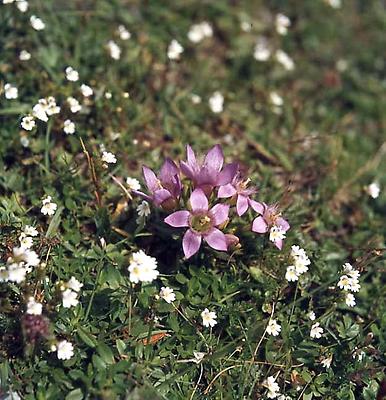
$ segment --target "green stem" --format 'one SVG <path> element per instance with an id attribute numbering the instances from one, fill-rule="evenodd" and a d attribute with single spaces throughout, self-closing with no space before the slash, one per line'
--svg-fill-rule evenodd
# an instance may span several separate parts
<path id="1" fill-rule="evenodd" d="M 45 153 L 44 157 L 45 161 L 45 166 L 46 174 L 49 174 L 50 164 L 49 152 L 50 142 L 50 136 L 52 125 L 51 121 L 48 121 L 47 124 L 46 128 L 45 143 Z"/>
<path id="2" fill-rule="evenodd" d="M 99 282 L 101 274 L 103 262 L 103 258 L 98 262 L 97 267 L 97 275 L 95 283 L 93 289 L 90 299 L 85 315 L 84 320 L 87 320 L 88 316 L 90 312 L 91 308 L 95 295 L 97 287 L 99 284 Z"/>

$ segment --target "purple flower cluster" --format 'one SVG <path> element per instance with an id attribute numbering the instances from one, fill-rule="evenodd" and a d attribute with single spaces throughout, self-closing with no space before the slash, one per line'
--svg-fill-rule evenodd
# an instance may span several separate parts
<path id="1" fill-rule="evenodd" d="M 249 179 L 244 180 L 241 174 L 237 163 L 228 164 L 224 165 L 224 156 L 220 145 L 215 145 L 206 155 L 203 161 L 198 161 L 192 148 L 187 145 L 187 161 L 181 161 L 179 167 L 170 159 L 165 160 L 158 177 L 149 167 L 143 166 L 143 174 L 149 193 L 135 192 L 141 196 L 171 214 L 163 220 L 169 225 L 178 228 L 187 228 L 182 241 L 184 254 L 186 258 L 193 256 L 199 249 L 203 241 L 213 248 L 220 251 L 226 251 L 239 242 L 238 237 L 224 231 L 232 215 L 243 216 L 250 207 L 259 214 L 252 222 L 252 231 L 263 234 L 269 232 L 269 238 L 280 250 L 283 245 L 283 240 L 290 226 L 286 220 L 282 217 L 277 205 L 269 205 L 255 201 L 250 197 L 256 194 L 257 189 L 248 187 Z M 189 198 L 184 199 L 186 193 L 190 193 Z M 186 178 L 183 182 L 182 176 Z"/>

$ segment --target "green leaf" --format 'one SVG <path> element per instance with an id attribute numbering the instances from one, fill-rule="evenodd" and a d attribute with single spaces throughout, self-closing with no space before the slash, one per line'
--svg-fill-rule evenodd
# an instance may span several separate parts
<path id="1" fill-rule="evenodd" d="M 114 356 L 112 350 L 107 345 L 103 343 L 99 343 L 96 350 L 102 359 L 106 364 L 114 364 L 115 362 Z"/>
<path id="2" fill-rule="evenodd" d="M 92 348 L 96 347 L 97 342 L 96 338 L 92 334 L 88 332 L 83 328 L 79 326 L 77 330 L 77 333 L 80 339 L 86 344 L 90 347 Z"/>
<path id="3" fill-rule="evenodd" d="M 82 400 L 84 397 L 82 392 L 81 389 L 77 388 L 79 389 L 75 389 L 68 393 L 66 397 L 65 396 L 65 400 Z"/>
<path id="4" fill-rule="evenodd" d="M 52 238 L 56 233 L 61 221 L 61 214 L 64 209 L 64 207 L 62 206 L 60 206 L 55 213 L 50 223 L 45 236 L 48 238 Z"/>

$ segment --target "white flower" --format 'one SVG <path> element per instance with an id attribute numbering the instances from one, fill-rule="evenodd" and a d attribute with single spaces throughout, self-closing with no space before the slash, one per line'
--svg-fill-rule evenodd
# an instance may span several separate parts
<path id="1" fill-rule="evenodd" d="M 34 298 L 35 297 L 29 297 L 27 305 L 27 311 L 26 309 L 27 314 L 36 315 L 41 315 L 42 313 L 42 309 L 43 307 L 41 303 L 37 302 Z"/>
<path id="2" fill-rule="evenodd" d="M 291 282 L 293 281 L 297 281 L 299 278 L 299 276 L 294 266 L 288 266 L 287 268 L 285 277 L 287 281 Z"/>
<path id="3" fill-rule="evenodd" d="M 287 70 L 289 71 L 294 69 L 295 65 L 293 60 L 289 57 L 289 55 L 282 50 L 280 50 L 280 49 L 276 51 L 276 58 L 279 63 Z"/>
<path id="4" fill-rule="evenodd" d="M 332 362 L 333 356 L 331 355 L 333 354 L 329 355 L 330 356 L 321 360 L 321 365 L 327 369 L 330 368 Z"/>
<path id="5" fill-rule="evenodd" d="M 144 218 L 145 218 L 151 214 L 151 211 L 149 203 L 146 201 L 142 201 L 137 207 L 136 211 L 137 210 L 139 217 Z"/>
<path id="6" fill-rule="evenodd" d="M 378 183 L 376 182 L 374 182 L 372 183 L 366 187 L 366 191 L 369 195 L 371 197 L 374 199 L 378 198 L 380 193 L 380 187 Z"/>
<path id="7" fill-rule="evenodd" d="M 275 225 L 274 225 L 270 228 L 270 232 L 269 239 L 270 241 L 274 242 L 278 240 L 282 240 L 285 239 L 286 232 L 280 227 Z"/>
<path id="8" fill-rule="evenodd" d="M 71 112 L 74 113 L 75 113 L 79 112 L 82 108 L 78 100 L 71 96 L 67 98 L 67 103 L 69 104 Z"/>
<path id="9" fill-rule="evenodd" d="M 57 204 L 53 202 L 51 202 L 51 196 L 47 196 L 46 198 L 42 200 L 42 204 L 41 211 L 42 214 L 51 216 L 54 215 L 57 208 Z"/>
<path id="10" fill-rule="evenodd" d="M 159 296 L 168 303 L 173 303 L 171 302 L 175 301 L 176 297 L 172 288 L 166 287 L 162 287 L 160 291 Z"/>
<path id="11" fill-rule="evenodd" d="M 191 100 L 193 104 L 197 104 L 201 103 L 202 100 L 200 96 L 196 94 L 191 94 Z"/>
<path id="12" fill-rule="evenodd" d="M 215 91 L 209 99 L 209 106 L 213 113 L 220 113 L 223 111 L 224 99 L 223 95 L 218 91 Z"/>
<path id="13" fill-rule="evenodd" d="M 337 285 L 340 289 L 347 290 L 351 290 L 352 279 L 350 278 L 346 275 L 342 275 Z"/>
<path id="14" fill-rule="evenodd" d="M 276 31 L 281 35 L 286 35 L 291 24 L 290 19 L 286 16 L 282 14 L 278 14 L 276 17 L 275 21 Z"/>
<path id="15" fill-rule="evenodd" d="M 125 26 L 121 25 L 119 25 L 117 30 L 120 38 L 123 40 L 127 40 L 131 38 L 131 33 L 127 30 Z"/>
<path id="16" fill-rule="evenodd" d="M 216 325 L 217 323 L 216 318 L 217 320 L 217 316 L 215 312 L 211 311 L 210 311 L 206 308 L 201 312 L 201 316 L 203 321 L 202 323 L 204 327 L 212 327 Z"/>
<path id="17" fill-rule="evenodd" d="M 325 0 L 326 3 L 331 6 L 331 7 L 336 9 L 341 8 L 342 2 L 341 4 L 341 0 Z"/>
<path id="18" fill-rule="evenodd" d="M 319 323 L 318 322 L 314 324 L 313 324 L 311 328 L 310 335 L 311 338 L 317 338 L 317 339 L 321 338 L 321 337 L 323 333 L 323 328 L 321 328 Z"/>
<path id="19" fill-rule="evenodd" d="M 48 117 L 46 113 L 46 107 L 39 103 L 37 103 L 33 108 L 32 110 L 33 116 L 44 122 L 46 122 L 48 121 Z"/>
<path id="20" fill-rule="evenodd" d="M 267 61 L 271 55 L 271 51 L 268 45 L 268 40 L 264 37 L 260 37 L 257 41 L 254 50 L 254 58 L 258 61 Z"/>
<path id="21" fill-rule="evenodd" d="M 121 50 L 119 46 L 112 40 L 110 40 L 107 44 L 107 48 L 112 59 L 119 60 L 121 56 Z"/>
<path id="22" fill-rule="evenodd" d="M 23 61 L 27 61 L 31 59 L 31 54 L 26 50 L 22 50 L 21 52 L 20 50 L 19 56 L 19 60 Z"/>
<path id="23" fill-rule="evenodd" d="M 131 190 L 135 190 L 137 191 L 141 189 L 141 187 L 140 183 L 137 179 L 129 177 L 126 178 L 126 183 L 129 189 Z"/>
<path id="24" fill-rule="evenodd" d="M 64 121 L 64 127 L 63 129 L 66 134 L 74 134 L 75 132 L 75 123 L 68 119 Z"/>
<path id="25" fill-rule="evenodd" d="M 52 96 L 50 96 L 46 98 L 47 107 L 46 112 L 48 116 L 55 115 L 53 114 L 57 114 L 60 112 L 60 108 L 61 107 L 57 106 L 55 98 Z"/>
<path id="26" fill-rule="evenodd" d="M 240 26 L 242 31 L 246 32 L 250 32 L 252 29 L 252 23 L 244 20 L 245 21 L 241 21 Z"/>
<path id="27" fill-rule="evenodd" d="M 45 23 L 39 18 L 34 15 L 33 14 L 30 18 L 30 21 L 32 28 L 38 31 L 46 29 L 45 28 Z"/>
<path id="28" fill-rule="evenodd" d="M 275 106 L 282 107 L 284 103 L 283 98 L 276 92 L 271 92 L 269 96 L 270 98 L 270 102 Z"/>
<path id="29" fill-rule="evenodd" d="M 24 266 L 24 264 L 22 263 L 13 263 L 8 265 L 7 278 L 10 282 L 20 283 L 24 281 L 26 276 L 27 270 Z"/>
<path id="30" fill-rule="evenodd" d="M 74 291 L 70 289 L 65 289 L 62 293 L 62 301 L 63 307 L 68 308 L 73 307 L 71 306 L 76 306 L 79 302 L 77 298 L 78 294 Z"/>
<path id="31" fill-rule="evenodd" d="M 112 93 L 110 92 L 106 92 L 104 96 L 105 96 L 106 99 L 111 99 L 112 97 Z"/>
<path id="32" fill-rule="evenodd" d="M 36 123 L 33 116 L 32 115 L 28 115 L 24 117 L 23 116 L 21 123 L 22 128 L 28 131 L 31 131 L 36 125 Z"/>
<path id="33" fill-rule="evenodd" d="M 103 151 L 102 156 L 102 160 L 104 163 L 111 164 L 115 164 L 117 161 L 115 154 L 111 153 L 112 152 Z"/>
<path id="34" fill-rule="evenodd" d="M 18 97 L 18 88 L 15 86 L 9 83 L 6 83 L 4 86 L 5 98 L 10 100 L 13 99 L 17 99 Z"/>
<path id="35" fill-rule="evenodd" d="M 73 275 L 70 280 L 67 283 L 67 287 L 76 292 L 79 292 L 80 290 L 83 286 L 83 284 L 78 281 Z"/>
<path id="36" fill-rule="evenodd" d="M 19 237 L 20 247 L 26 249 L 27 249 L 31 248 L 33 244 L 33 240 L 32 237 L 28 236 L 24 233 L 22 233 Z"/>
<path id="37" fill-rule="evenodd" d="M 78 71 L 73 68 L 74 67 L 68 66 L 65 70 L 66 78 L 68 81 L 72 81 L 74 82 L 79 80 L 79 75 Z"/>
<path id="38" fill-rule="evenodd" d="M 26 225 L 23 230 L 25 234 L 29 236 L 36 237 L 38 235 L 38 231 L 32 226 Z"/>
<path id="39" fill-rule="evenodd" d="M 312 321 L 314 321 L 316 318 L 315 312 L 314 311 L 310 311 L 308 314 L 308 318 Z"/>
<path id="40" fill-rule="evenodd" d="M 280 395 L 279 391 L 280 391 L 279 385 L 277 384 L 276 379 L 274 376 L 269 376 L 268 378 L 263 381 L 263 386 L 267 388 L 268 390 L 267 397 L 270 398 L 275 398 L 279 396 Z"/>
<path id="41" fill-rule="evenodd" d="M 23 13 L 27 11 L 29 6 L 28 1 L 24 0 L 17 0 L 16 5 L 19 10 L 19 11 L 23 12 Z"/>
<path id="42" fill-rule="evenodd" d="M 359 292 L 361 286 L 360 285 L 358 281 L 352 279 L 351 281 L 351 285 L 349 290 L 352 290 L 350 291 L 357 293 L 355 292 Z"/>
<path id="43" fill-rule="evenodd" d="M 276 319 L 270 319 L 267 326 L 266 331 L 269 335 L 276 336 L 278 336 L 281 330 L 281 326 L 277 323 Z"/>
<path id="44" fill-rule="evenodd" d="M 143 282 L 151 282 L 156 279 L 159 273 L 157 269 L 157 260 L 153 257 L 146 255 L 141 249 L 140 251 L 133 253 L 131 259 L 128 269 L 130 273 L 130 281 L 134 283 Z"/>
<path id="45" fill-rule="evenodd" d="M 211 26 L 208 22 L 204 21 L 204 22 L 198 24 L 192 25 L 187 35 L 189 40 L 194 43 L 198 43 L 207 37 L 211 37 L 213 34 L 213 30 Z"/>
<path id="46" fill-rule="evenodd" d="M 3 0 L 3 2 L 1 3 L 6 4 L 10 4 L 14 3 L 15 0 Z"/>
<path id="47" fill-rule="evenodd" d="M 23 147 L 28 147 L 30 143 L 30 142 L 27 136 L 22 134 L 21 133 L 20 142 Z"/>
<path id="48" fill-rule="evenodd" d="M 168 58 L 172 60 L 176 60 L 180 59 L 180 55 L 183 53 L 184 49 L 177 40 L 173 39 L 169 45 L 168 47 L 167 54 Z"/>
<path id="49" fill-rule="evenodd" d="M 355 296 L 351 293 L 346 293 L 345 300 L 346 305 L 349 307 L 354 307 L 356 305 L 356 301 Z"/>
<path id="50" fill-rule="evenodd" d="M 74 354 L 73 348 L 73 344 L 67 341 L 67 340 L 63 340 L 57 343 L 57 355 L 58 359 L 65 360 L 72 358 Z"/>
<path id="51" fill-rule="evenodd" d="M 82 84 L 81 87 L 81 91 L 83 96 L 86 97 L 91 97 L 89 96 L 93 95 L 93 89 L 89 86 L 85 84 Z"/>
<path id="52" fill-rule="evenodd" d="M 31 267 L 39 266 L 40 260 L 36 252 L 22 247 L 14 247 L 12 256 L 8 258 L 7 263 L 23 264 L 22 266 Z"/>

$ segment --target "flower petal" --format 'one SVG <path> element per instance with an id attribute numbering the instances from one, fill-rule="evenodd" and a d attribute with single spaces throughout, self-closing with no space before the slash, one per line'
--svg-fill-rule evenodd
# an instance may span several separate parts
<path id="1" fill-rule="evenodd" d="M 210 213 L 213 218 L 213 222 L 215 226 L 218 226 L 225 222 L 228 218 L 229 210 L 230 206 L 225 204 L 216 204 L 210 211 Z"/>
<path id="2" fill-rule="evenodd" d="M 281 250 L 283 245 L 283 239 L 276 239 L 274 242 L 274 243 L 279 250 Z"/>
<path id="3" fill-rule="evenodd" d="M 240 217 L 241 216 L 247 211 L 249 202 L 248 201 L 248 197 L 244 196 L 239 194 L 237 199 L 236 210 L 237 208 L 237 213 Z"/>
<path id="4" fill-rule="evenodd" d="M 236 189 L 234 188 L 232 184 L 229 183 L 225 185 L 220 187 L 218 191 L 218 198 L 227 198 L 231 197 L 237 193 Z"/>
<path id="5" fill-rule="evenodd" d="M 142 169 L 143 171 L 143 175 L 147 186 L 150 192 L 154 192 L 158 189 L 160 189 L 160 186 L 159 181 L 157 177 L 153 171 L 149 168 L 145 166 L 144 165 Z"/>
<path id="6" fill-rule="evenodd" d="M 208 200 L 204 193 L 202 189 L 198 188 L 193 191 L 190 197 L 190 204 L 193 211 L 204 210 L 202 211 L 207 211 L 208 209 Z"/>
<path id="7" fill-rule="evenodd" d="M 249 203 L 251 207 L 252 207 L 254 211 L 258 212 L 259 214 L 263 214 L 266 207 L 265 203 L 261 203 L 251 199 L 249 199 Z"/>
<path id="8" fill-rule="evenodd" d="M 223 153 L 220 145 L 216 144 L 211 150 L 210 149 L 205 158 L 203 166 L 206 167 L 211 170 L 216 170 L 214 171 L 220 172 L 221 169 L 223 165 L 224 159 Z"/>
<path id="9" fill-rule="evenodd" d="M 173 213 L 164 219 L 164 222 L 171 226 L 176 227 L 187 227 L 189 224 L 189 218 L 190 214 L 189 211 L 185 210 L 180 210 L 182 211 L 177 211 Z"/>
<path id="10" fill-rule="evenodd" d="M 162 183 L 167 182 L 165 183 L 170 183 L 176 174 L 177 176 L 179 172 L 179 170 L 177 166 L 171 159 L 167 158 L 163 164 L 161 168 L 159 176 Z"/>
<path id="11" fill-rule="evenodd" d="M 239 167 L 237 163 L 233 163 L 231 164 L 227 164 L 221 172 L 218 177 L 217 182 L 218 185 L 225 185 L 231 182 L 235 176 L 237 172 Z"/>
<path id="12" fill-rule="evenodd" d="M 290 229 L 290 225 L 289 224 L 284 218 L 280 217 L 279 217 L 276 222 L 276 225 L 280 227 L 280 228 L 286 232 L 287 231 Z"/>
<path id="13" fill-rule="evenodd" d="M 165 201 L 171 197 L 172 197 L 170 192 L 168 190 L 164 189 L 159 189 L 154 192 L 153 197 L 154 205 L 155 203 L 158 207 L 159 206 Z"/>
<path id="14" fill-rule="evenodd" d="M 194 255 L 199 249 L 201 244 L 201 240 L 202 240 L 201 236 L 193 232 L 192 230 L 188 229 L 184 235 L 183 240 L 183 244 L 182 242 L 184 254 L 187 259 Z"/>
<path id="15" fill-rule="evenodd" d="M 259 216 L 260 217 L 255 218 L 252 225 L 252 231 L 259 233 L 266 233 L 268 230 L 268 226 L 263 217 Z"/>
<path id="16" fill-rule="evenodd" d="M 211 247 L 217 250 L 223 251 L 227 251 L 228 245 L 227 246 L 227 241 L 224 233 L 217 229 L 218 228 L 214 228 L 206 235 L 205 235 L 204 239 L 208 244 Z"/>
<path id="17" fill-rule="evenodd" d="M 147 201 L 152 202 L 153 200 L 154 199 L 150 196 L 140 191 L 134 190 L 131 192 L 136 195 L 140 196 Z"/>
<path id="18" fill-rule="evenodd" d="M 195 177 L 196 173 L 189 164 L 183 161 L 180 161 L 180 168 L 183 174 L 187 177 L 192 180 L 195 180 Z"/>
<path id="19" fill-rule="evenodd" d="M 194 151 L 193 150 L 190 145 L 187 145 L 186 147 L 187 157 L 187 161 L 190 166 L 197 165 L 197 162 Z"/>

